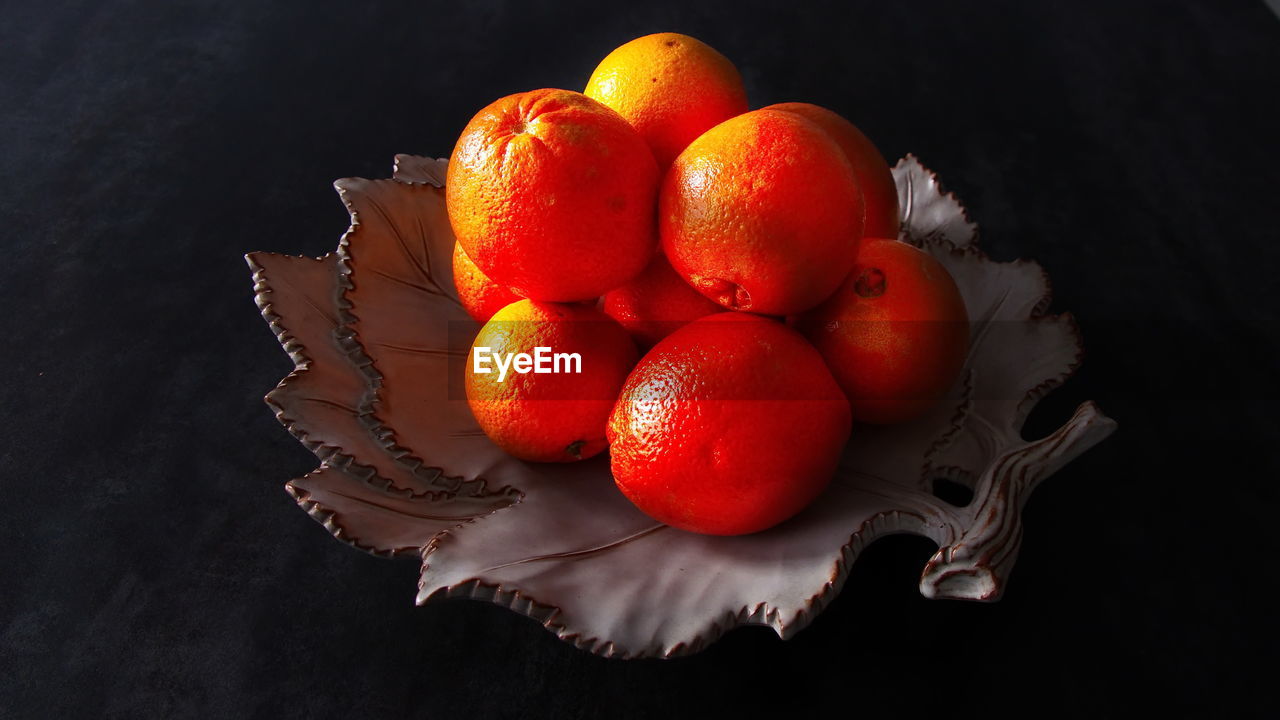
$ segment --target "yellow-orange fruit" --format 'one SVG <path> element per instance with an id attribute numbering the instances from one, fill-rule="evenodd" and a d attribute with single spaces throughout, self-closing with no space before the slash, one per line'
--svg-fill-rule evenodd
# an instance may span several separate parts
<path id="1" fill-rule="evenodd" d="M 854 125 L 839 114 L 820 106 L 807 103 L 792 102 L 772 105 L 767 108 L 796 113 L 816 123 L 834 139 L 844 152 L 862 189 L 866 213 L 863 236 L 881 238 L 898 238 L 900 213 L 897 189 L 890 169 L 881 153 L 874 143 Z"/>
<path id="2" fill-rule="evenodd" d="M 644 348 L 651 347 L 667 335 L 691 321 L 703 316 L 724 311 L 723 307 L 696 291 L 676 273 L 662 254 L 658 252 L 644 272 L 631 282 L 608 293 L 603 298 L 602 310 L 631 333 L 638 345 Z"/>
<path id="3" fill-rule="evenodd" d="M 644 356 L 628 378 L 609 421 L 611 467 L 619 489 L 642 511 L 665 524 L 700 533 L 734 535 L 764 530 L 798 513 L 829 484 L 850 433 L 849 405 L 818 353 L 801 335 L 774 320 L 746 313 L 720 313 L 697 319 L 669 335 Z"/>
<path id="4" fill-rule="evenodd" d="M 861 238 L 864 212 L 861 190 L 846 157 L 834 140 L 816 124 L 794 113 L 775 110 L 758 110 L 734 117 L 707 131 L 680 154 L 665 177 L 659 198 L 659 225 L 663 249 L 672 266 L 701 293 L 728 308 L 770 315 L 788 315 L 809 309 L 830 295 L 853 267 Z"/>
<path id="5" fill-rule="evenodd" d="M 446 184 L 446 205 L 451 226 L 462 248 L 487 277 L 522 296 L 543 301 L 575 301 L 595 298 L 640 274 L 656 249 L 653 210 L 659 173 L 651 151 L 634 129 L 615 112 L 587 96 L 567 90 L 543 89 L 504 97 L 480 111 L 464 128 L 450 160 Z"/>
<path id="6" fill-rule="evenodd" d="M 665 170 L 679 153 L 701 134 L 724 120 L 747 111 L 747 100 L 741 77 L 732 63 L 719 52 L 695 38 L 677 33 L 658 33 L 637 38 L 613 50 L 595 69 L 584 92 L 616 111 L 632 124 L 651 147 L 660 167 Z"/>
<path id="7" fill-rule="evenodd" d="M 882 424 L 905 422 L 922 414 L 939 401 L 954 384 L 964 364 L 969 344 L 969 319 L 964 301 L 952 277 L 938 260 L 916 247 L 893 239 L 867 239 L 854 270 L 833 296 L 815 309 L 798 317 L 795 325 L 818 348 L 849 400 L 855 421 Z"/>
<path id="8" fill-rule="evenodd" d="M 460 243 L 455 242 L 452 265 L 454 282 L 461 303 L 470 316 L 480 322 L 487 322 L 498 310 L 522 298 L 509 289 L 494 282 L 479 269 L 466 254 Z"/>
<path id="9" fill-rule="evenodd" d="M 466 397 L 477 423 L 493 442 L 516 458 L 540 462 L 569 462 L 591 457 L 606 449 L 606 422 L 623 382 L 638 358 L 636 347 L 627 332 L 613 320 L 591 306 L 521 300 L 498 311 L 478 333 L 468 358 L 465 380 Z M 538 370 L 539 347 L 547 352 L 549 373 Z M 521 354 L 532 359 L 533 365 L 518 359 Z"/>

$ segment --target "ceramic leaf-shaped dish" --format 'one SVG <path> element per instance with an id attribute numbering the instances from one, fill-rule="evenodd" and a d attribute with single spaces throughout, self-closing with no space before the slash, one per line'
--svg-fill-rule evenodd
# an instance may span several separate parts
<path id="1" fill-rule="evenodd" d="M 903 215 L 901 238 L 935 255 L 952 273 L 971 313 L 971 348 L 961 377 L 944 400 L 918 421 L 891 427 L 856 427 L 831 488 L 800 515 L 768 531 L 741 537 L 702 536 L 657 524 L 634 508 L 615 488 L 606 457 L 568 465 L 536 465 L 514 460 L 488 441 L 471 416 L 460 388 L 464 359 L 478 326 L 462 310 L 451 282 L 452 237 L 442 203 L 445 161 L 400 155 L 391 180 L 344 179 L 335 185 L 353 220 L 336 253 L 317 259 L 260 253 L 249 254 L 258 306 L 297 367 L 265 398 L 283 424 L 322 460 L 319 469 L 285 485 L 301 506 L 340 540 L 378 555 L 419 554 L 423 560 L 417 602 L 453 596 L 488 600 L 529 616 L 575 646 L 613 657 L 670 657 L 696 651 L 738 624 L 764 624 L 786 639 L 807 625 L 838 593 L 861 549 L 884 534 L 911 533 L 929 537 L 940 548 L 923 570 L 920 587 L 927 597 L 991 601 L 1000 598 L 1018 553 L 1023 503 L 1039 482 L 1113 431 L 1115 424 L 1088 402 L 1048 438 L 1022 439 L 1021 425 L 1037 399 L 1070 377 L 1082 358 L 1081 338 L 1071 315 L 1047 315 L 1050 292 L 1047 274 L 1034 262 L 994 263 L 977 248 L 975 227 L 956 198 L 942 191 L 935 176 L 909 155 L 894 168 Z M 972 488 L 973 501 L 960 508 L 933 496 L 933 479 L 942 477 Z"/>

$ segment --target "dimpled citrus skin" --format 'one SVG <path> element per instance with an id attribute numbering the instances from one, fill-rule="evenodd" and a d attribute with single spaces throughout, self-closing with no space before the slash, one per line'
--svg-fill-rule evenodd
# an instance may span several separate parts
<path id="1" fill-rule="evenodd" d="M 659 174 L 650 149 L 633 128 L 615 112 L 578 92 L 546 88 L 505 97 L 484 108 L 465 126 L 451 157 L 446 180 L 446 205 L 451 225 L 459 243 L 484 274 L 522 296 L 543 301 L 573 301 L 595 298 L 642 272 L 656 247 L 653 208 Z"/>
<path id="2" fill-rule="evenodd" d="M 795 326 L 811 340 L 848 396 L 855 421 L 878 424 L 905 422 L 927 411 L 950 389 L 961 372 L 969 346 L 969 320 L 962 296 L 947 270 L 934 257 L 906 243 L 888 239 L 866 239 L 854 271 L 828 301 L 795 319 Z"/>
<path id="3" fill-rule="evenodd" d="M 480 322 L 487 322 L 498 310 L 522 298 L 506 288 L 495 283 L 482 272 L 468 257 L 460 244 L 455 242 L 452 265 L 454 282 L 461 303 L 470 316 Z"/>
<path id="4" fill-rule="evenodd" d="M 864 237 L 897 238 L 899 233 L 900 215 L 897 188 L 890 169 L 878 148 L 854 125 L 839 114 L 820 106 L 807 103 L 792 102 L 772 105 L 766 108 L 796 113 L 816 123 L 834 139 L 844 152 L 862 189 L 866 214 L 864 225 Z"/>
<path id="5" fill-rule="evenodd" d="M 850 166 L 839 146 L 817 125 L 795 113 L 759 109 L 733 118 L 706 132 L 681 153 L 666 176 L 659 197 L 659 225 L 663 250 L 674 268 L 700 292 L 728 308 L 770 315 L 787 315 L 809 309 L 827 297 L 852 268 L 862 235 L 863 197 Z"/>
<path id="6" fill-rule="evenodd" d="M 663 523 L 694 532 L 718 535 L 738 535 L 763 530 L 787 519 L 809 504 L 830 482 L 850 432 L 851 420 L 847 401 L 816 351 L 796 332 L 774 320 L 746 313 L 719 313 L 692 322 L 668 336 L 643 357 L 626 382 L 609 422 L 612 470 L 619 489 L 643 512 Z"/>
<path id="7" fill-rule="evenodd" d="M 465 383 L 466 397 L 475 419 L 488 437 L 509 454 L 524 460 L 539 462 L 571 462 L 594 456 L 607 448 L 606 423 L 621 385 L 639 357 L 634 344 L 625 329 L 593 307 L 521 300 L 498 311 L 478 333 L 467 360 Z M 518 373 L 512 368 L 501 383 L 494 362 L 488 363 L 495 372 L 474 373 L 474 347 L 489 347 L 492 352 L 533 354 L 538 346 L 547 347 L 554 353 L 577 353 L 581 355 L 581 373 Z"/>
<path id="8" fill-rule="evenodd" d="M 612 108 L 632 124 L 650 145 L 661 168 L 665 170 L 686 146 L 704 132 L 722 121 L 747 111 L 747 98 L 740 75 L 732 63 L 716 50 L 696 39 L 679 33 L 659 33 L 637 38 L 615 49 L 595 69 L 583 93 Z"/>
<path id="9" fill-rule="evenodd" d="M 640 347 L 649 348 L 683 325 L 702 316 L 725 311 L 723 307 L 700 294 L 672 269 L 669 263 L 661 253 L 657 253 L 644 272 L 628 284 L 607 293 L 603 298 L 602 310 L 629 331 Z"/>

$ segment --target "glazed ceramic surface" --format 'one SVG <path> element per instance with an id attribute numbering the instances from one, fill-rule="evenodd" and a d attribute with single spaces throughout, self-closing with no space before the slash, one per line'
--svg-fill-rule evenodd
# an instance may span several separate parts
<path id="1" fill-rule="evenodd" d="M 971 347 L 962 375 L 945 399 L 923 418 L 896 427 L 856 427 L 837 475 L 827 491 L 800 515 L 768 531 L 741 537 L 705 537 L 657 524 L 634 508 L 615 487 L 605 457 L 568 465 L 531 465 L 507 456 L 488 440 L 471 417 L 461 387 L 463 363 L 478 325 L 462 310 L 451 282 L 452 236 L 443 205 L 444 160 L 400 155 L 391 180 L 343 179 L 334 184 L 353 221 L 336 252 L 319 259 L 263 253 L 249 254 L 258 306 L 297 367 L 265 398 L 286 428 L 321 459 L 318 469 L 285 485 L 301 506 L 341 541 L 378 555 L 414 555 L 423 561 L 417 602 L 448 596 L 488 600 L 534 618 L 563 639 L 586 650 L 613 657 L 669 657 L 697 651 L 737 624 L 764 624 L 786 639 L 806 626 L 838 593 L 861 549 L 880 536 L 906 532 L 931 538 L 940 548 L 923 569 L 919 588 L 926 597 L 989 601 L 1000 598 L 1019 551 L 1022 506 L 1039 482 L 1112 432 L 1116 424 L 1087 402 L 1053 434 L 1030 441 L 1021 438 L 1022 423 L 1039 398 L 1068 379 L 1082 360 L 1081 336 L 1070 314 L 1051 315 L 1049 278 L 1035 262 L 995 263 L 977 248 L 976 229 L 956 197 L 941 191 L 936 177 L 910 155 L 894 167 L 903 216 L 901 238 L 939 258 L 955 278 L 971 317 Z M 959 508 L 932 494 L 938 477 L 969 486 L 973 501 Z"/>

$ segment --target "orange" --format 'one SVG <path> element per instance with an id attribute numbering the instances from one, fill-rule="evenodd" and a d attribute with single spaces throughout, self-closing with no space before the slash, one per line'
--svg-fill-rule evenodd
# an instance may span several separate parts
<path id="1" fill-rule="evenodd" d="M 747 313 L 721 313 L 697 319 L 668 336 L 647 353 L 629 375 L 609 421 L 611 467 L 618 487 L 641 511 L 668 525 L 700 533 L 734 535 L 760 531 L 788 519 L 810 503 L 829 484 L 850 433 L 851 422 L 848 403 L 819 354 L 797 332 L 774 320 Z"/>
<path id="2" fill-rule="evenodd" d="M 675 269 L 700 292 L 728 308 L 770 315 L 787 315 L 809 309 L 830 295 L 852 268 L 862 235 L 863 213 L 862 192 L 842 149 L 816 124 L 794 113 L 775 110 L 758 110 L 729 119 L 703 134 L 681 153 L 666 176 L 659 197 L 659 226 L 664 252 Z"/>
<path id="3" fill-rule="evenodd" d="M 615 110 L 632 124 L 649 144 L 661 168 L 665 170 L 686 146 L 704 132 L 722 121 L 747 111 L 747 100 L 741 77 L 732 63 L 715 49 L 692 37 L 677 33 L 658 33 L 635 39 L 613 50 L 594 70 L 584 92 Z"/>
<path id="4" fill-rule="evenodd" d="M 969 343 L 969 321 L 964 301 L 953 279 L 940 262 L 927 253 L 908 244 L 890 239 L 867 239 L 852 274 L 828 301 L 796 319 L 796 327 L 815 344 L 848 397 L 855 421 L 879 424 L 904 422 L 922 414 L 939 401 L 955 382 L 965 361 Z"/>
<path id="5" fill-rule="evenodd" d="M 504 97 L 480 111 L 465 127 L 449 161 L 446 186 L 446 208 L 458 243 L 486 276 L 521 296 L 544 301 L 573 301 L 595 298 L 641 273 L 655 250 L 654 209 L 659 170 L 648 147 L 632 127 L 615 112 L 582 94 L 565 90 L 543 89 Z"/>
<path id="6" fill-rule="evenodd" d="M 796 113 L 816 123 L 840 145 L 850 163 L 862 190 L 866 212 L 864 231 L 865 237 L 898 238 L 900 219 L 898 193 L 892 173 L 883 156 L 871 140 L 854 125 L 842 116 L 823 107 L 807 103 L 792 102 L 772 105 L 766 108 Z"/>
<path id="7" fill-rule="evenodd" d="M 498 311 L 478 333 L 466 363 L 465 394 L 476 421 L 493 442 L 514 457 L 537 462 L 570 462 L 594 456 L 606 448 L 606 422 L 623 382 L 638 358 L 636 349 L 625 329 L 593 307 L 520 300 Z M 549 357 L 545 373 L 540 370 L 539 356 Z M 578 355 L 576 366 L 571 357 L 556 357 Z M 522 353 L 530 362 L 521 362 Z"/>
<path id="8" fill-rule="evenodd" d="M 627 330 L 641 347 L 648 348 L 681 326 L 702 316 L 725 311 L 721 306 L 700 294 L 675 272 L 662 254 L 657 253 L 644 272 L 631 282 L 606 294 L 603 298 L 602 311 L 616 320 Z"/>
<path id="9" fill-rule="evenodd" d="M 455 242 L 452 267 L 455 286 L 461 303 L 471 317 L 480 322 L 487 322 L 498 310 L 522 298 L 506 288 L 495 283 L 484 274 L 465 253 L 460 243 Z"/>

